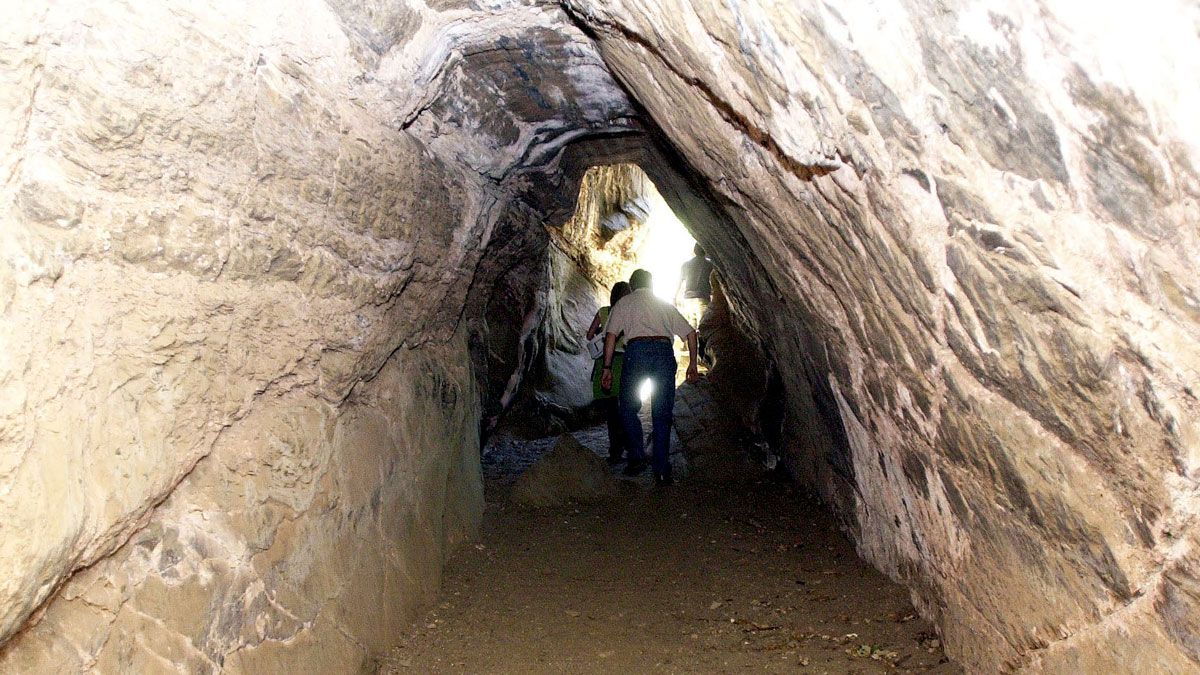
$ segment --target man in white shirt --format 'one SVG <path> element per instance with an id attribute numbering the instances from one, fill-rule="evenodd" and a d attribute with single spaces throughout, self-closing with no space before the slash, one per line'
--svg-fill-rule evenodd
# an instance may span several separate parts
<path id="1" fill-rule="evenodd" d="M 652 462 L 656 481 L 660 486 L 672 483 L 669 455 L 670 431 L 673 415 L 676 363 L 673 346 L 673 336 L 679 336 L 687 342 L 689 353 L 688 382 L 699 380 L 697 361 L 697 332 L 672 304 L 658 298 L 653 294 L 651 273 L 640 268 L 631 275 L 630 282 L 633 292 L 623 298 L 611 309 L 606 328 L 606 338 L 601 386 L 606 389 L 611 388 L 612 381 L 611 366 L 617 338 L 623 334 L 626 344 L 622 376 L 618 396 L 618 404 L 629 460 L 624 473 L 628 475 L 638 475 L 644 470 L 646 463 L 642 438 L 643 429 L 638 414 L 640 407 L 638 389 L 646 379 L 652 382 L 651 406 L 652 428 Z"/>

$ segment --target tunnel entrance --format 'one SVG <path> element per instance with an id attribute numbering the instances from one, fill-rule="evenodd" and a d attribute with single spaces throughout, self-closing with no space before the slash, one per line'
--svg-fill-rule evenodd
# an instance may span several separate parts
<path id="1" fill-rule="evenodd" d="M 593 398 L 593 361 L 585 348 L 585 333 L 612 286 L 638 267 L 652 271 L 655 295 L 672 302 L 680 301 L 679 272 L 697 243 L 645 172 L 634 163 L 592 166 L 583 175 L 571 218 L 544 226 L 547 239 L 540 275 L 521 268 L 528 296 L 518 304 L 513 283 L 498 283 L 505 301 L 522 306 L 523 327 L 510 360 L 495 359 L 490 367 L 512 366 L 504 393 L 512 399 L 485 431 L 482 459 L 486 503 L 480 541 L 450 559 L 440 605 L 415 623 L 381 665 L 381 672 L 639 672 L 651 667 L 674 672 L 793 671 L 799 666 L 834 672 L 906 669 L 916 672 L 959 672 L 945 657 L 933 627 L 919 618 L 904 590 L 863 563 L 824 506 L 787 479 L 774 454 L 778 438 L 771 424 L 771 359 L 739 325 L 722 290 L 719 267 L 703 323 L 713 359 L 700 383 L 683 382 L 686 353 L 675 339 L 679 365 L 670 457 L 676 484 L 657 487 L 650 473 L 627 477 L 622 462 L 609 462 L 610 433 Z M 641 406 L 645 446 L 650 446 L 649 405 Z"/>
<path id="2" fill-rule="evenodd" d="M 694 238 L 646 174 L 636 163 L 620 163 L 592 166 L 582 175 L 572 215 L 562 222 L 542 223 L 547 236 L 541 273 L 531 275 L 527 266 L 514 267 L 508 279 L 500 279 L 496 298 L 489 302 L 490 311 L 500 311 L 502 304 L 523 309 L 520 332 L 515 338 L 516 349 L 491 349 L 488 370 L 503 377 L 503 390 L 485 434 L 502 428 L 526 437 L 542 436 L 596 421 L 591 370 L 594 364 L 587 354 L 585 334 L 600 308 L 609 304 L 610 289 L 619 281 L 627 281 L 634 269 L 645 269 L 653 274 L 655 295 L 684 306 L 679 282 L 682 265 L 693 256 Z M 489 343 L 514 338 L 507 325 Z M 676 339 L 676 355 L 686 357 L 686 345 Z M 689 304 L 692 324 L 697 325 L 701 315 Z M 494 377 L 491 391 L 499 391 L 499 377 Z"/>
<path id="3" fill-rule="evenodd" d="M 666 2 L 664 0 L 314 0 L 312 2 L 11 2 L 0 29 L 0 672 L 348 672 L 384 653 L 437 595 L 444 561 L 462 546 L 505 576 L 465 570 L 481 597 L 513 580 L 498 613 L 541 597 L 533 635 L 517 619 L 502 625 L 557 670 L 723 670 L 785 656 L 844 670 L 803 650 L 829 642 L 842 656 L 904 667 L 939 647 L 908 635 L 922 649 L 905 660 L 866 611 L 842 620 L 819 603 L 853 604 L 854 562 L 770 469 L 781 465 L 805 494 L 818 494 L 856 551 L 890 579 L 905 585 L 950 652 L 970 670 L 1193 672 L 1200 663 L 1200 98 L 1187 75 L 1200 70 L 1194 3 Z M 674 489 L 614 477 L 606 464 L 593 473 L 604 500 L 520 511 L 508 500 L 525 466 L 537 466 L 561 444 L 577 462 L 595 464 L 606 440 L 594 423 L 582 334 L 607 289 L 636 265 L 634 220 L 653 220 L 635 163 L 717 263 L 725 304 L 712 303 L 714 364 L 703 383 L 679 389 L 675 453 L 687 460 Z M 609 231 L 571 231 L 577 201 L 604 205 L 586 227 L 611 220 Z M 620 661 L 652 637 L 649 661 Z M 486 513 L 482 550 L 470 546 Z"/>

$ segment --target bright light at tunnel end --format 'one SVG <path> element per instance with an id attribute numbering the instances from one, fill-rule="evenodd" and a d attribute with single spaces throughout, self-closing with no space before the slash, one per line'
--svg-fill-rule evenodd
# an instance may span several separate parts
<path id="1" fill-rule="evenodd" d="M 665 300 L 672 301 L 679 279 L 681 265 L 692 257 L 695 241 L 684 225 L 675 215 L 665 201 L 660 198 L 653 203 L 645 222 L 648 228 L 647 241 L 639 257 L 639 265 L 653 275 L 653 290 L 656 295 Z"/>

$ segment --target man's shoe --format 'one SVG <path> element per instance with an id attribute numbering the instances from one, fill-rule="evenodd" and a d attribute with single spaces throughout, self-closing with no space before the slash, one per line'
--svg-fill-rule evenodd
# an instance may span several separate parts
<path id="1" fill-rule="evenodd" d="M 674 479 L 670 476 L 656 476 L 655 481 L 656 486 L 662 487 L 674 485 Z"/>
<path id="2" fill-rule="evenodd" d="M 647 462 L 644 460 L 630 460 L 623 471 L 623 475 L 628 476 L 637 476 L 644 472 L 647 466 Z"/>

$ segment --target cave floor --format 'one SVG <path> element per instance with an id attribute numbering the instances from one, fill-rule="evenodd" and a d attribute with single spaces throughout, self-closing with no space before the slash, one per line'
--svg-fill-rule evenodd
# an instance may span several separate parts
<path id="1" fill-rule="evenodd" d="M 653 489 L 646 480 L 622 480 L 617 499 L 602 505 L 546 511 L 521 510 L 509 504 L 508 495 L 517 471 L 553 445 L 553 438 L 538 441 L 493 443 L 484 459 L 487 502 L 480 539 L 454 555 L 447 566 L 440 604 L 421 617 L 379 668 L 383 673 L 488 673 L 797 672 L 830 673 L 918 672 L 957 673 L 961 669 L 947 661 L 929 624 L 916 616 L 905 591 L 859 559 L 828 514 L 784 482 L 774 480 L 750 462 L 736 460 L 737 469 L 695 471 L 672 487 Z M 598 427 L 574 435 L 599 455 L 606 448 L 606 433 Z"/>

